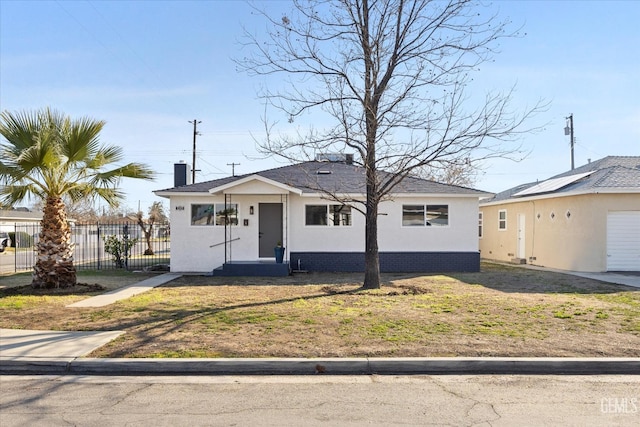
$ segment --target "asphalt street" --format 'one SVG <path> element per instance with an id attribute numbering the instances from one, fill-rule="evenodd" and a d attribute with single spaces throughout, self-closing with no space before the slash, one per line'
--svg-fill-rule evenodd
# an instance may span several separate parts
<path id="1" fill-rule="evenodd" d="M 82 426 L 209 426 L 230 425 L 265 426 L 379 426 L 399 425 L 410 426 L 440 425 L 471 426 L 635 426 L 640 425 L 640 376 L 368 376 L 173 376 L 151 377 L 37 376 L 0 376 L 0 423 L 3 427 L 75 425 Z"/>

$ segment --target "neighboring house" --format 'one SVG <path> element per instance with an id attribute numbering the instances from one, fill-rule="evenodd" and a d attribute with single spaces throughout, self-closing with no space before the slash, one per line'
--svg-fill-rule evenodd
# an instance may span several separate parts
<path id="1" fill-rule="evenodd" d="M 39 224 L 42 218 L 42 212 L 33 212 L 25 208 L 17 208 L 15 209 L 0 209 L 0 231 L 7 232 L 14 232 L 16 226 L 33 225 L 35 226 Z"/>
<path id="2" fill-rule="evenodd" d="M 533 264 L 552 268 L 590 272 L 617 271 L 640 271 L 640 157 L 609 156 L 540 182 L 525 184 L 497 194 L 491 199 L 481 201 L 479 219 L 480 246 L 482 258 Z"/>
<path id="3" fill-rule="evenodd" d="M 285 248 L 284 265 L 289 274 L 289 264 L 294 271 L 364 271 L 365 217 L 353 208 L 330 199 L 320 189 L 338 192 L 341 196 L 365 200 L 365 173 L 363 168 L 351 164 L 347 158 L 344 162 L 310 162 L 268 170 L 251 174 L 180 186 L 154 192 L 159 196 L 170 198 L 171 248 L 171 270 L 181 272 L 210 272 L 224 264 L 225 270 L 216 270 L 213 274 L 248 275 L 268 275 L 260 266 L 274 265 L 274 248 L 280 241 Z M 381 272 L 479 271 L 479 259 L 477 231 L 478 198 L 491 195 L 480 191 L 414 178 L 406 178 L 395 190 L 391 198 L 379 205 L 378 236 Z M 185 177 L 176 177 L 176 183 L 186 182 Z M 230 268 L 236 265 L 235 274 Z"/>

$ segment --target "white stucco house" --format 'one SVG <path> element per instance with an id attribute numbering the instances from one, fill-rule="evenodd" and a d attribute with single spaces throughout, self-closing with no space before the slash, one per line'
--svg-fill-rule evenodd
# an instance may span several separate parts
<path id="1" fill-rule="evenodd" d="M 266 269 L 275 268 L 272 275 L 288 274 L 290 270 L 351 272 L 364 271 L 365 217 L 351 206 L 330 200 L 321 189 L 359 200 L 365 199 L 365 173 L 363 168 L 346 161 L 308 162 L 259 172 L 159 190 L 154 194 L 170 199 L 171 243 L 171 271 L 228 275 L 271 275 Z M 397 186 L 390 199 L 381 203 L 379 213 L 378 239 L 381 272 L 417 272 L 478 271 L 480 261 L 478 243 L 478 199 L 491 195 L 481 191 L 410 177 Z M 275 263 L 274 249 L 280 242 L 284 248 L 284 263 Z"/>
<path id="2" fill-rule="evenodd" d="M 497 194 L 492 198 L 481 201 L 479 215 L 481 256 L 486 259 L 524 263 L 565 270 L 589 272 L 620 271 L 640 271 L 640 156 L 609 156 L 541 181 L 523 184 Z"/>
<path id="3" fill-rule="evenodd" d="M 16 209 L 0 209 L 0 231 L 5 232 L 14 232 L 16 226 L 37 226 L 42 219 L 42 212 L 34 212 L 24 208 L 18 208 Z"/>

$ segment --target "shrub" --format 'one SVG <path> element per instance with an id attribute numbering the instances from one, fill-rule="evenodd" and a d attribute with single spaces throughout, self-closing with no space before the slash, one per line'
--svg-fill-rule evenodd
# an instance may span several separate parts
<path id="1" fill-rule="evenodd" d="M 22 231 L 16 232 L 10 232 L 8 233 L 11 240 L 11 247 L 16 248 L 28 248 L 33 246 L 33 237 L 27 233 Z"/>
<path id="2" fill-rule="evenodd" d="M 109 253 L 112 257 L 112 259 L 118 268 L 123 268 L 127 265 L 127 261 L 131 254 L 131 250 L 138 241 L 138 237 L 132 239 L 126 236 L 120 239 L 115 235 L 110 235 L 103 237 L 105 252 Z"/>

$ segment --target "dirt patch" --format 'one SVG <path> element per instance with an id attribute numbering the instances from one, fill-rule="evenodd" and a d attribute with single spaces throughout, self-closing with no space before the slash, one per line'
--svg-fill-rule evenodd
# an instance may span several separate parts
<path id="1" fill-rule="evenodd" d="M 440 275 L 396 274 L 383 275 L 383 288 L 364 292 L 360 274 L 304 274 L 281 278 L 231 278 L 184 276 L 161 287 L 106 307 L 69 309 L 66 304 L 85 297 L 81 295 L 54 296 L 6 295 L 0 298 L 0 327 L 33 329 L 76 330 L 126 330 L 125 334 L 93 353 L 93 357 L 262 357 L 463 356 L 512 356 L 637 357 L 640 353 L 640 290 L 562 274 L 487 264 L 482 272 Z"/>
<path id="2" fill-rule="evenodd" d="M 30 285 L 16 286 L 0 290 L 0 298 L 4 296 L 21 295 L 42 296 L 55 294 L 56 295 L 80 295 L 90 293 L 98 293 L 106 291 L 106 287 L 99 284 L 92 284 L 78 283 L 74 286 L 56 289 L 55 290 L 34 288 Z"/>

